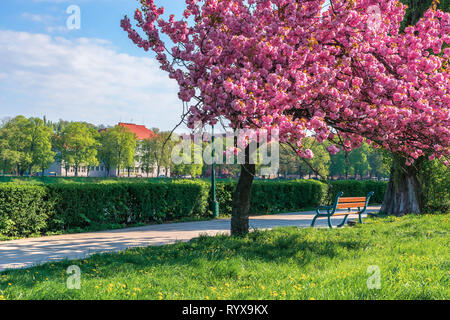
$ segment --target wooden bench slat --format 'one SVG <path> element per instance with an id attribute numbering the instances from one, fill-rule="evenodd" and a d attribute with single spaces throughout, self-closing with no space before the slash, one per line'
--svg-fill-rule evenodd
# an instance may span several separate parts
<path id="1" fill-rule="evenodd" d="M 360 213 L 361 212 L 337 212 L 332 215 L 334 216 L 338 216 L 349 215 L 356 214 L 356 215 Z"/>
<path id="2" fill-rule="evenodd" d="M 356 207 L 364 208 L 365 206 L 365 202 L 359 202 L 355 203 L 340 203 L 337 205 L 337 209 L 352 208 L 358 208 Z"/>
<path id="3" fill-rule="evenodd" d="M 366 197 L 348 197 L 346 198 L 339 198 L 339 203 L 349 203 L 364 202 L 366 201 Z"/>

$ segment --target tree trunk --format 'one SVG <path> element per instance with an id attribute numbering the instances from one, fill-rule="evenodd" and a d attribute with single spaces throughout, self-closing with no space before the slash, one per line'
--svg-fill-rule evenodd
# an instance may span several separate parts
<path id="1" fill-rule="evenodd" d="M 418 160 L 414 165 L 407 167 L 409 166 L 404 165 L 404 160 L 398 158 L 394 158 L 389 182 L 381 210 L 381 212 L 391 215 L 402 216 L 406 214 L 416 213 L 421 213 L 423 208 L 422 193 L 422 188 L 418 178 L 420 163 L 423 159 Z"/>
<path id="2" fill-rule="evenodd" d="M 256 164 L 250 164 L 249 147 L 247 147 L 245 151 L 245 162 L 247 163 L 241 165 L 241 174 L 233 196 L 232 205 L 231 230 L 231 235 L 246 235 L 249 231 L 249 219 L 250 203 L 251 189 L 256 170 Z"/>

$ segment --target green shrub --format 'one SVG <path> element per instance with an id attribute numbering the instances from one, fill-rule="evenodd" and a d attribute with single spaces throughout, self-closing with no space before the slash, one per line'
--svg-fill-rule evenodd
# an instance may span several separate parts
<path id="1" fill-rule="evenodd" d="M 274 182 L 258 181 L 255 182 L 252 190 L 251 205 L 250 214 L 266 214 L 300 210 L 300 209 L 316 207 L 321 204 L 325 200 L 327 193 L 327 185 L 321 182 L 312 180 L 298 180 L 294 181 L 278 181 Z"/>
<path id="2" fill-rule="evenodd" d="M 50 196 L 54 201 L 54 215 L 51 220 L 50 225 L 52 231 L 74 229 L 80 228 L 83 229 L 92 226 L 117 223 L 118 224 L 125 224 L 130 213 L 130 209 L 128 203 L 130 199 L 124 184 L 109 184 L 105 185 L 89 184 L 54 184 L 47 186 Z"/>
<path id="3" fill-rule="evenodd" d="M 371 198 L 370 204 L 381 204 L 383 201 L 387 187 L 388 182 L 368 181 L 344 180 L 346 181 L 331 181 L 331 187 L 329 191 L 328 198 L 328 202 L 331 203 L 333 202 L 338 192 L 344 192 L 344 197 L 357 197 L 366 196 L 370 192 L 374 191 L 374 195 Z"/>
<path id="4" fill-rule="evenodd" d="M 127 184 L 128 192 L 130 196 L 130 205 L 131 213 L 130 217 L 136 221 L 142 222 L 159 221 L 159 222 L 183 218 L 184 217 L 207 217 L 210 213 L 207 209 L 210 186 L 206 182 L 200 181 L 174 181 L 171 183 L 159 183 L 133 184 Z"/>
<path id="5" fill-rule="evenodd" d="M 326 201 L 327 191 L 327 185 L 321 182 L 312 180 L 278 181 L 260 181 L 258 180 L 253 183 L 251 194 L 250 212 L 252 215 L 277 213 L 298 210 L 306 208 L 317 207 L 321 202 Z M 232 198 L 237 182 L 231 181 L 229 182 L 218 182 L 216 189 L 217 200 L 219 201 L 220 211 L 221 214 L 231 214 L 232 208 Z"/>
<path id="6" fill-rule="evenodd" d="M 142 223 L 159 222 L 190 217 L 207 217 L 210 213 L 207 208 L 210 185 L 203 181 L 176 181 L 167 183 L 140 183 L 80 184 L 21 185 L 5 184 L 0 186 L 0 234 L 12 237 L 28 236 L 35 233 L 58 232 L 72 230 L 85 230 L 102 229 L 102 226 L 123 225 Z"/>
<path id="7" fill-rule="evenodd" d="M 207 206 L 209 188 L 206 182 L 199 181 L 185 181 L 169 183 L 133 183 L 95 184 L 83 184 L 49 185 L 50 192 L 55 201 L 54 229 L 86 228 L 93 225 L 147 223 L 156 221 L 160 222 L 188 217 L 198 217 L 207 215 L 206 205 Z"/>
<path id="8" fill-rule="evenodd" d="M 28 236 L 39 232 L 47 227 L 48 218 L 52 211 L 52 203 L 48 196 L 46 188 L 41 186 L 27 185 L 0 185 L 0 234 L 14 237 L 23 236 Z"/>
<path id="9" fill-rule="evenodd" d="M 423 202 L 425 207 L 425 211 L 429 213 L 450 213 L 450 169 L 440 160 L 435 160 L 433 161 L 427 161 L 422 164 L 420 181 L 421 181 L 423 192 Z"/>

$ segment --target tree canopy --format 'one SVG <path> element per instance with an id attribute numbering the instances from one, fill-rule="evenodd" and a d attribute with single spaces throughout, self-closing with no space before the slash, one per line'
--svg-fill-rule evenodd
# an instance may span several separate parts
<path id="1" fill-rule="evenodd" d="M 219 117 L 225 117 L 233 128 L 279 128 L 281 141 L 295 143 L 300 150 L 309 129 L 319 142 L 328 140 L 348 151 L 361 145 L 364 138 L 404 157 L 409 165 L 424 153 L 432 159 L 450 155 L 449 76 L 445 66 L 450 54 L 450 48 L 443 49 L 443 45 L 450 42 L 450 14 L 430 9 L 416 25 L 407 27 L 404 33 L 399 33 L 406 7 L 396 0 L 383 1 L 365 0 L 332 0 L 329 8 L 323 11 L 324 1 L 260 0 L 187 1 L 183 19 L 175 20 L 173 14 L 167 21 L 162 18 L 165 9 L 156 6 L 153 0 L 143 0 L 134 17 L 146 36 L 142 37 L 134 30 L 128 17 L 123 18 L 122 27 L 139 47 L 156 52 L 162 68 L 179 83 L 179 98 L 190 104 L 189 123 L 192 127 L 197 120 L 203 123 L 215 123 Z M 168 36 L 173 44 L 171 47 L 163 41 L 163 34 Z M 337 152 L 337 147 L 330 147 L 331 152 Z"/>
<path id="2" fill-rule="evenodd" d="M 73 166 L 75 170 L 75 175 L 78 176 L 79 170 L 82 165 L 89 167 L 90 166 L 95 166 L 99 164 L 97 157 L 98 136 L 98 132 L 84 123 L 77 122 L 73 122 L 64 127 L 60 134 L 56 139 L 56 148 L 59 152 L 58 157 L 61 162 L 65 165 L 66 169 L 71 166 Z"/>

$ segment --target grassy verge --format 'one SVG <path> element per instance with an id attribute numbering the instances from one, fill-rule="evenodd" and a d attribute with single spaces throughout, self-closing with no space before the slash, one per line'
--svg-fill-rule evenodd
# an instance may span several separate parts
<path id="1" fill-rule="evenodd" d="M 428 215 L 399 218 L 382 218 L 368 219 L 366 224 L 344 229 L 314 229 L 282 228 L 271 231 L 257 231 L 243 238 L 225 236 L 203 237 L 187 243 L 179 243 L 167 246 L 134 249 L 115 254 L 95 255 L 85 260 L 65 261 L 23 270 L 0 272 L 0 298 L 5 299 L 329 299 L 449 299 L 449 281 L 450 254 L 448 250 L 450 240 L 449 233 L 450 228 L 449 215 Z M 68 266 L 79 265 L 81 273 L 81 290 L 68 290 L 66 286 Z M 367 282 L 373 274 L 366 272 L 371 265 L 379 267 L 381 289 L 368 289 Z"/>

